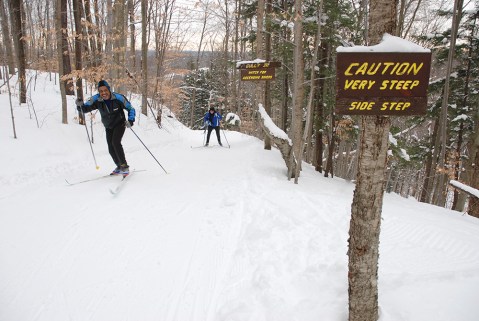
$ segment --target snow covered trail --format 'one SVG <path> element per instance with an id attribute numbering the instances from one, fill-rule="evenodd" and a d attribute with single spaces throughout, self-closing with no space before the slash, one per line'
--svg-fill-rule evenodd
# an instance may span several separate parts
<path id="1" fill-rule="evenodd" d="M 194 321 L 347 321 L 347 244 L 353 184 L 340 179 L 325 178 L 308 165 L 304 164 L 299 185 L 287 180 L 284 162 L 277 150 L 265 151 L 260 140 L 234 132 L 225 132 L 232 149 L 215 147 L 216 139 L 212 134 L 211 148 L 190 148 L 203 144 L 204 131 L 191 131 L 172 118 L 163 117 L 164 130 L 159 130 L 153 120 L 140 115 L 133 129 L 167 170 L 166 175 L 133 134 L 127 130 L 123 142 L 130 167 L 141 171 L 131 176 L 117 196 L 108 192 L 120 179 L 113 177 L 72 186 L 65 183 L 65 179 L 75 181 L 107 174 L 113 167 L 104 139 L 104 131 L 99 119 L 95 119 L 93 148 L 101 170 L 96 170 L 83 127 L 75 124 L 61 125 L 59 108 L 50 103 L 59 99 L 58 90 L 51 84 L 39 82 L 33 96 L 42 128 L 37 128 L 26 107 L 15 107 L 18 139 L 11 138 L 9 118 L 0 118 L 0 146 L 6 151 L 0 158 L 0 282 L 0 321 L 125 321 L 129 320 Z M 479 294 L 479 219 L 387 193 L 384 202 L 380 242 L 379 287 L 380 321 L 479 321 L 479 309 L 475 301 Z M 8 106 L 8 97 L 0 94 L 0 106 Z M 70 101 L 69 115 L 74 115 L 74 102 Z"/>

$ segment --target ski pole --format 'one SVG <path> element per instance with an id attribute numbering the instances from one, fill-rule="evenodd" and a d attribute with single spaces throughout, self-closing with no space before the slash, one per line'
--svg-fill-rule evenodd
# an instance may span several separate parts
<path id="1" fill-rule="evenodd" d="M 204 133 L 203 146 L 205 145 L 205 141 L 206 137 L 207 126 L 205 125 Z"/>
<path id="2" fill-rule="evenodd" d="M 127 126 L 133 133 L 143 145 L 150 154 L 158 164 L 163 170 L 167 175 L 168 173 L 163 167 L 160 163 L 148 148 L 139 137 L 136 133 L 131 127 L 127 121 L 128 125 Z"/>
<path id="3" fill-rule="evenodd" d="M 86 131 L 88 139 L 92 153 L 93 158 L 95 163 L 96 169 L 97 170 L 99 170 L 99 167 L 97 163 L 95 155 L 93 150 L 91 141 L 89 133 L 87 128 L 86 121 L 84 124 Z"/>
<path id="4" fill-rule="evenodd" d="M 85 128 L 88 139 L 88 140 L 91 150 L 94 161 L 95 162 L 96 170 L 99 170 L 99 166 L 98 166 L 94 152 L 91 141 L 89 133 L 87 128 L 86 121 L 84 118 L 83 124 Z M 83 111 L 79 111 L 82 113 L 83 113 Z"/>
<path id="5" fill-rule="evenodd" d="M 229 143 L 225 134 L 225 133 L 224 129 L 221 128 L 225 139 L 228 145 L 228 149 L 229 148 L 231 147 Z"/>

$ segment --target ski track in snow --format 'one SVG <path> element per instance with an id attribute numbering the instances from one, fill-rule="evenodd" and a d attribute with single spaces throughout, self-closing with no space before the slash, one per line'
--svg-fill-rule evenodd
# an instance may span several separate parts
<path id="1" fill-rule="evenodd" d="M 265 151 L 260 140 L 233 132 L 226 132 L 231 148 L 190 148 L 204 141 L 203 131 L 190 131 L 174 120 L 164 116 L 164 130 L 159 130 L 153 120 L 142 115 L 133 128 L 167 170 L 166 175 L 133 134 L 127 130 L 123 142 L 131 168 L 143 170 L 126 181 L 120 193 L 114 196 L 107 191 L 119 182 L 114 178 L 67 186 L 64 179 L 76 181 L 108 173 L 112 165 L 104 140 L 104 132 L 98 118 L 94 126 L 95 143 L 93 147 L 101 170 L 95 170 L 83 126 L 57 124 L 61 114 L 39 104 L 37 112 L 43 121 L 41 130 L 36 128 L 24 107 L 16 107 L 19 140 L 0 138 L 8 153 L 1 158 L 2 168 L 13 168 L 2 173 L 0 182 L 0 321 L 118 321 L 122 320 L 203 321 L 347 321 L 347 244 L 350 210 L 354 185 L 343 180 L 325 178 L 305 163 L 298 186 L 286 179 L 286 168 L 277 150 Z M 472 301 L 464 307 L 446 307 L 452 296 L 458 295 L 470 300 L 477 298 L 479 285 L 479 224 L 476 219 L 391 195 L 385 195 L 381 232 L 379 281 L 381 321 L 423 321 L 478 320 L 479 314 Z M 443 293 L 437 302 L 426 299 L 436 293 Z M 0 119 L 0 128 L 8 128 L 7 119 Z M 412 308 L 421 303 L 421 312 Z M 216 137 L 212 135 L 210 143 L 216 144 Z M 75 111 L 71 101 L 70 116 Z"/>

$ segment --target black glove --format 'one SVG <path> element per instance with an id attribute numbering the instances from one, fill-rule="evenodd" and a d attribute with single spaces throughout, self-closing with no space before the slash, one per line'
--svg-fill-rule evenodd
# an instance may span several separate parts
<path id="1" fill-rule="evenodd" d="M 78 112 L 82 112 L 83 101 L 81 99 L 77 98 L 75 102 L 75 103 L 77 107 Z"/>
<path id="2" fill-rule="evenodd" d="M 128 120 L 126 123 L 126 127 L 130 128 L 131 127 L 134 125 L 134 120 Z"/>

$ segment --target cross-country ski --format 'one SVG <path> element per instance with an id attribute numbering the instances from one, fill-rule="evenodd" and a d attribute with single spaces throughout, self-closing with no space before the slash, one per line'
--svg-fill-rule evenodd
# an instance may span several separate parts
<path id="1" fill-rule="evenodd" d="M 125 184 L 125 183 L 133 173 L 133 171 L 126 175 L 119 175 L 121 178 L 120 182 L 116 184 L 117 185 L 109 189 L 110 193 L 114 195 L 117 195 L 123 187 Z"/>

